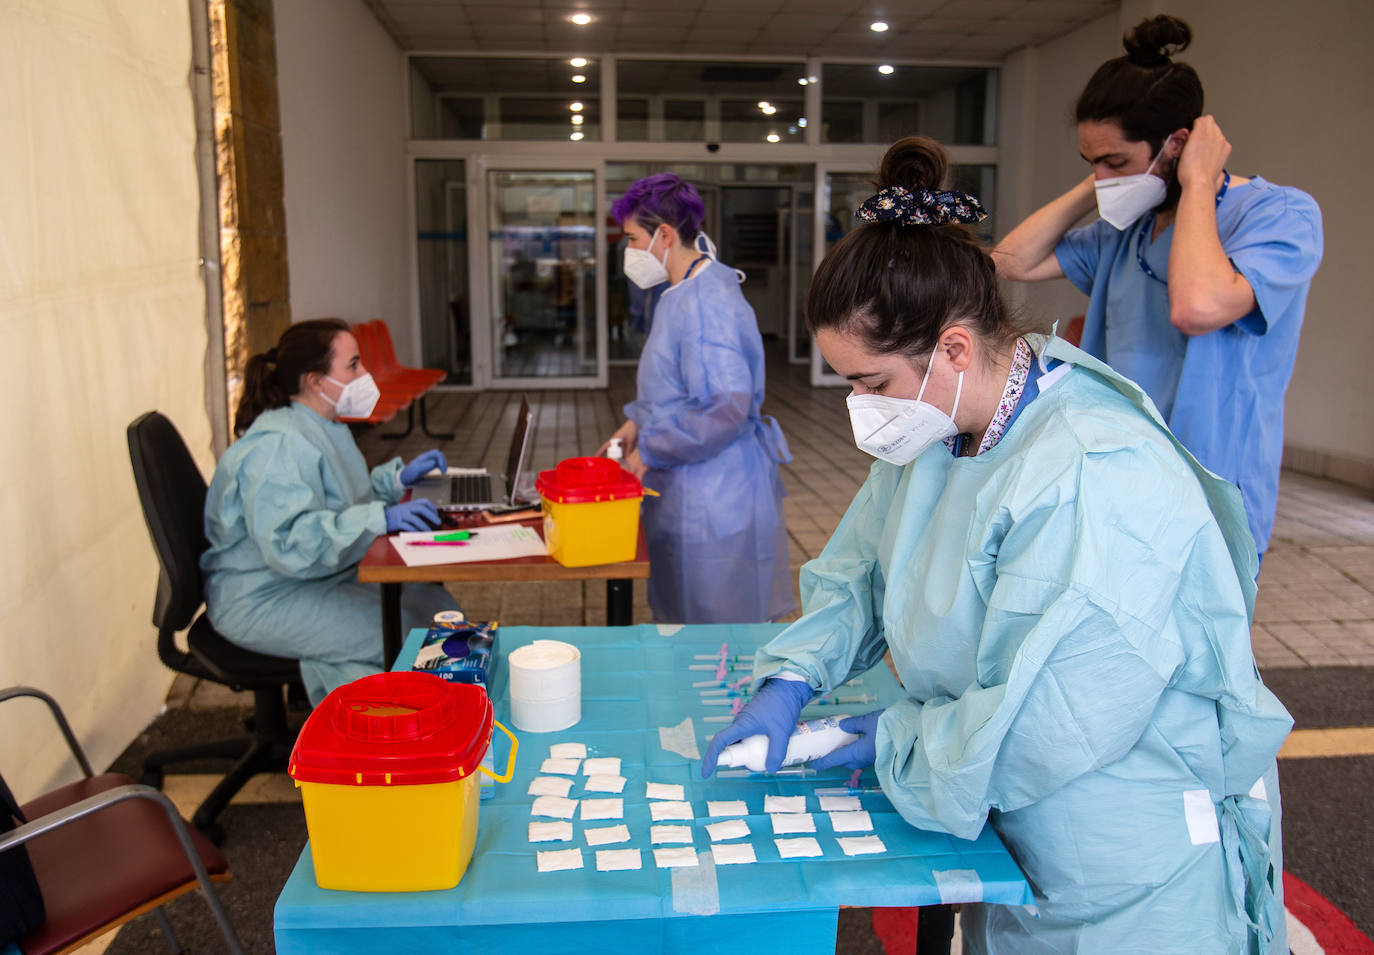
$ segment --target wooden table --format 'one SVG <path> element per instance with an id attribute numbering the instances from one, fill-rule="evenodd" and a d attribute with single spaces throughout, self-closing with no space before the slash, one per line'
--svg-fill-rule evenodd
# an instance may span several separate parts
<path id="1" fill-rule="evenodd" d="M 546 555 L 501 560 L 419 566 L 408 566 L 392 544 L 389 536 L 378 537 L 373 543 L 359 565 L 359 582 L 380 584 L 382 625 L 385 666 L 391 667 L 401 647 L 401 590 L 406 582 L 492 582 L 603 580 L 607 582 L 607 626 L 629 626 L 632 622 L 633 601 L 632 580 L 649 578 L 650 570 L 646 541 L 640 527 L 635 558 L 629 562 L 579 567 L 566 567 Z M 543 536 L 542 521 L 522 522 Z"/>

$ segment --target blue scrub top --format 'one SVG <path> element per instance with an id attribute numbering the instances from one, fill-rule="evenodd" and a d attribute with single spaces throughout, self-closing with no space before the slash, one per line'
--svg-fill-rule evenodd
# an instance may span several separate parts
<path id="1" fill-rule="evenodd" d="M 1257 176 L 1226 191 L 1217 208 L 1218 229 L 1225 254 L 1254 290 L 1258 307 L 1237 321 L 1207 335 L 1187 336 L 1170 324 L 1167 276 L 1173 231 L 1172 224 L 1152 241 L 1137 221 L 1122 232 L 1101 220 L 1065 235 L 1055 252 L 1066 277 L 1090 297 L 1081 346 L 1145 389 L 1174 433 L 1204 466 L 1240 487 L 1258 552 L 1265 552 L 1273 524 L 1283 443 L 1284 394 L 1292 373 L 1308 290 L 1322 254 L 1321 213 L 1313 198 L 1296 188 L 1277 186 Z M 1158 279 L 1142 269 L 1141 258 Z"/>

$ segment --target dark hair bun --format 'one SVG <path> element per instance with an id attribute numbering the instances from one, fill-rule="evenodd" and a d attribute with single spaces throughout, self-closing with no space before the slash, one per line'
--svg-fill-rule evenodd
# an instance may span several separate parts
<path id="1" fill-rule="evenodd" d="M 898 186 L 914 191 L 921 189 L 939 190 L 944 180 L 948 166 L 948 160 L 944 148 L 936 141 L 925 137 L 911 136 L 897 141 L 888 150 L 882 160 L 878 175 L 877 185 L 880 189 Z"/>
<path id="2" fill-rule="evenodd" d="M 1187 23 L 1176 17 L 1161 14 L 1143 21 L 1123 37 L 1123 45 L 1130 60 L 1140 66 L 1153 67 L 1169 62 L 1172 55 L 1185 50 L 1191 39 L 1191 30 Z"/>

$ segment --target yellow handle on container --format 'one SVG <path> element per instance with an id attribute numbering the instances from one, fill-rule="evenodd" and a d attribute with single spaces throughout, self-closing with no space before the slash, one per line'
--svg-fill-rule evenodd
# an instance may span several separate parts
<path id="1" fill-rule="evenodd" d="M 643 487 L 642 490 L 645 495 L 656 497 L 660 497 L 660 493 L 655 490 L 645 487 Z"/>
<path id="2" fill-rule="evenodd" d="M 508 736 L 511 742 L 511 747 L 506 770 L 504 775 L 498 776 L 480 764 L 477 768 L 497 782 L 506 783 L 510 781 L 512 777 L 519 744 L 517 738 L 505 727 L 493 718 L 493 724 Z"/>

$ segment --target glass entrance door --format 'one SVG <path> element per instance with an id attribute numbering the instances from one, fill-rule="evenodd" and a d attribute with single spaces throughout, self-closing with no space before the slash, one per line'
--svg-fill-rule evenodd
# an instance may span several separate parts
<path id="1" fill-rule="evenodd" d="M 597 178 L 595 170 L 520 170 L 491 170 L 487 174 L 487 311 L 492 383 L 501 386 L 604 387 L 606 359 L 598 299 L 600 265 L 598 261 Z"/>

